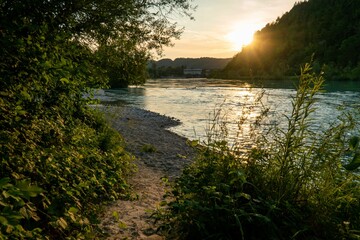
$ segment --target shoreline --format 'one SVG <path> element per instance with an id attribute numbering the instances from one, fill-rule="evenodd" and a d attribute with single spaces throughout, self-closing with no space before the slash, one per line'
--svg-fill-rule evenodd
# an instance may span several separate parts
<path id="1" fill-rule="evenodd" d="M 167 129 L 168 128 L 182 124 L 179 120 L 150 111 L 128 106 L 117 106 L 105 105 L 100 107 L 96 107 L 99 111 L 103 112 L 110 125 L 120 133 L 125 140 L 126 144 L 126 150 L 136 157 L 135 163 L 139 170 L 129 179 L 129 183 L 138 199 L 131 201 L 119 200 L 107 205 L 101 217 L 101 222 L 100 227 L 110 236 L 106 239 L 149 239 L 156 240 L 165 239 L 164 237 L 157 234 L 157 228 L 150 216 L 154 210 L 160 207 L 163 197 L 166 192 L 167 186 L 161 179 L 165 177 L 172 181 L 181 174 L 182 169 L 194 159 L 196 154 L 194 149 L 187 145 L 187 139 Z M 114 212 L 116 212 L 117 218 L 114 217 Z"/>
<path id="2" fill-rule="evenodd" d="M 105 105 L 98 109 L 103 112 L 111 127 L 118 131 L 126 141 L 126 149 L 133 154 L 134 154 L 137 159 L 142 161 L 146 164 L 162 171 L 166 176 L 173 177 L 179 174 L 182 169 L 191 161 L 186 157 L 190 154 L 194 155 L 194 151 L 191 147 L 187 145 L 187 138 L 169 130 L 169 128 L 183 124 L 178 119 L 135 107 L 125 106 L 119 106 Z M 154 150 L 146 151 L 145 147 L 152 146 Z M 165 164 L 169 166 L 164 166 Z"/>

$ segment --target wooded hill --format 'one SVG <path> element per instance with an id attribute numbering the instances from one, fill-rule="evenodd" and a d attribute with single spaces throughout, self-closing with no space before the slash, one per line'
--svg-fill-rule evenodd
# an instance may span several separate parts
<path id="1" fill-rule="evenodd" d="M 192 69 L 216 70 L 222 69 L 230 62 L 231 58 L 217 58 L 203 57 L 201 58 L 176 58 L 175 60 L 169 59 L 163 59 L 156 61 L 150 61 L 148 64 L 148 72 L 150 77 L 154 78 L 175 76 L 177 77 L 181 77 L 184 75 L 183 70 L 187 68 Z"/>
<path id="2" fill-rule="evenodd" d="M 310 0 L 296 3 L 290 11 L 279 17 L 273 22 L 268 24 L 262 29 L 255 33 L 253 43 L 245 47 L 238 53 L 224 69 L 221 73 L 221 77 L 226 78 L 237 78 L 246 76 L 267 77 L 272 77 L 293 76 L 299 72 L 299 66 L 311 60 L 313 55 L 314 63 L 313 61 L 314 70 L 318 72 L 323 71 L 328 79 L 360 79 L 360 0 Z"/>
<path id="3" fill-rule="evenodd" d="M 154 63 L 159 67 L 179 67 L 183 66 L 187 68 L 193 68 L 214 69 L 221 69 L 225 67 L 229 62 L 232 58 L 217 58 L 203 57 L 201 58 L 176 58 L 175 60 L 167 59 L 162 59 L 158 61 L 152 62 Z"/>

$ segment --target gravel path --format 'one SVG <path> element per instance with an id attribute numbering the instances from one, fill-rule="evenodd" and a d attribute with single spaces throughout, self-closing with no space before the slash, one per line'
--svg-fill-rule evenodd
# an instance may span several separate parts
<path id="1" fill-rule="evenodd" d="M 106 207 L 102 219 L 100 226 L 111 236 L 107 239 L 165 239 L 156 233 L 156 226 L 150 218 L 151 212 L 159 206 L 165 191 L 165 186 L 161 179 L 163 177 L 168 177 L 171 181 L 178 176 L 183 168 L 192 161 L 195 155 L 194 150 L 186 144 L 186 139 L 166 129 L 166 128 L 180 124 L 178 120 L 141 109 L 128 107 L 119 107 L 109 106 L 101 109 L 105 112 L 111 125 L 120 132 L 127 142 L 127 150 L 135 155 L 137 159 L 136 163 L 138 167 L 138 171 L 129 181 L 138 196 L 138 200 L 130 201 L 117 201 Z M 116 212 L 117 217 L 114 217 L 114 212 Z"/>

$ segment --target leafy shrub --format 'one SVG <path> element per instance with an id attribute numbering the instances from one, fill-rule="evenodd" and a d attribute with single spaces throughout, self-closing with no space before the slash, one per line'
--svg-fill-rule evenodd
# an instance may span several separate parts
<path id="1" fill-rule="evenodd" d="M 38 26 L 25 17 L 22 21 L 5 21 L 1 39 L 0 86 L 0 173 L 3 191 L 0 199 L 1 239 L 13 239 L 30 237 L 43 239 L 71 239 L 94 238 L 98 203 L 127 196 L 128 186 L 125 179 L 132 170 L 132 156 L 123 149 L 124 141 L 118 133 L 108 127 L 102 116 L 87 107 L 88 100 L 83 96 L 89 91 L 89 87 L 104 86 L 101 81 L 90 76 L 93 69 L 88 58 L 89 51 L 74 41 L 68 41 L 69 37 L 66 33 L 54 31 L 50 25 L 41 22 Z M 41 193 L 37 190 L 42 189 Z"/>
<path id="2" fill-rule="evenodd" d="M 198 157 L 194 164 L 185 169 L 181 177 L 175 182 L 166 208 L 156 215 L 163 223 L 162 228 L 172 238 L 179 235 L 181 239 L 358 239 L 360 235 L 359 199 L 360 195 L 359 176 L 357 172 L 358 150 L 357 137 L 349 137 L 349 133 L 359 133 L 355 123 L 350 115 L 344 115 L 339 122 L 321 133 L 312 131 L 311 125 L 316 93 L 322 90 L 323 78 L 312 74 L 310 66 L 306 65 L 302 71 L 296 95 L 292 101 L 293 110 L 287 118 L 287 125 L 285 129 L 277 126 L 258 135 L 254 134 L 254 144 L 252 148 L 244 149 L 240 142 L 231 147 L 226 141 L 217 139 L 200 148 Z M 251 128 L 253 132 L 260 122 L 255 122 Z"/>
<path id="3" fill-rule="evenodd" d="M 42 189 L 36 186 L 31 186 L 28 180 L 18 181 L 15 185 L 11 183 L 11 178 L 2 178 L 0 181 L 0 190 L 2 193 L 0 196 L 0 205 L 2 210 L 0 213 L 0 236 L 3 240 L 4 235 L 5 236 L 11 235 L 14 238 L 29 238 L 40 237 L 39 233 L 42 231 L 38 228 L 33 228 L 31 231 L 27 229 L 27 225 L 31 224 L 31 221 L 39 221 L 40 219 L 37 213 L 37 210 L 35 206 L 30 200 L 30 199 L 35 197 L 44 192 Z"/>
<path id="4" fill-rule="evenodd" d="M 123 141 L 119 134 L 102 123 L 92 123 L 102 126 L 98 129 L 90 123 L 86 124 L 81 121 L 75 125 L 71 132 L 52 122 L 37 121 L 23 133 L 29 136 L 26 140 L 26 146 L 17 139 L 13 139 L 2 147 L 8 147 L 2 152 L 2 156 L 8 155 L 8 160 L 2 158 L 2 164 L 4 171 L 0 175 L 19 181 L 30 177 L 31 182 L 44 189 L 44 193 L 30 200 L 30 204 L 36 209 L 38 219 L 28 219 L 28 221 L 34 220 L 27 230 L 42 229 L 44 235 L 61 238 L 83 231 L 88 231 L 93 228 L 90 223 L 94 224 L 99 201 L 103 202 L 127 196 L 128 186 L 125 179 L 131 172 L 133 168 L 131 162 L 132 156 L 125 152 L 122 146 Z M 54 137 L 43 143 L 43 138 L 37 135 L 41 133 L 45 133 L 50 134 L 58 134 L 62 139 Z M 50 143 L 55 140 L 60 141 L 55 145 Z M 17 153 L 17 149 L 22 149 L 22 154 Z M 9 149 L 13 143 L 16 147 Z M 103 139 L 107 139 L 105 145 Z M 50 133 L 53 129 L 54 133 Z"/>

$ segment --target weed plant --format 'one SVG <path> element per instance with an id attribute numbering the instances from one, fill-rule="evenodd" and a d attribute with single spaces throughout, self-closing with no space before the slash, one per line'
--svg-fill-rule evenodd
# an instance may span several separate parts
<path id="1" fill-rule="evenodd" d="M 230 146 L 225 139 L 214 139 L 198 149 L 199 153 L 195 162 L 184 170 L 182 176 L 177 179 L 168 195 L 167 208 L 155 216 L 162 222 L 162 229 L 170 239 L 360 239 L 360 213 L 359 144 L 359 129 L 351 114 L 344 114 L 329 129 L 321 131 L 311 130 L 315 108 L 316 95 L 322 91 L 323 77 L 312 73 L 310 65 L 306 64 L 301 72 L 296 95 L 292 101 L 292 113 L 286 117 L 288 127 L 282 128 L 278 124 L 266 130 L 260 126 L 265 120 L 269 109 L 265 108 L 251 125 L 250 136 L 254 144 L 251 148 L 238 142 Z M 248 121 L 244 115 L 239 122 L 240 127 Z M 213 129 L 223 129 L 223 125 Z M 222 136 L 217 133 L 211 136 Z"/>

